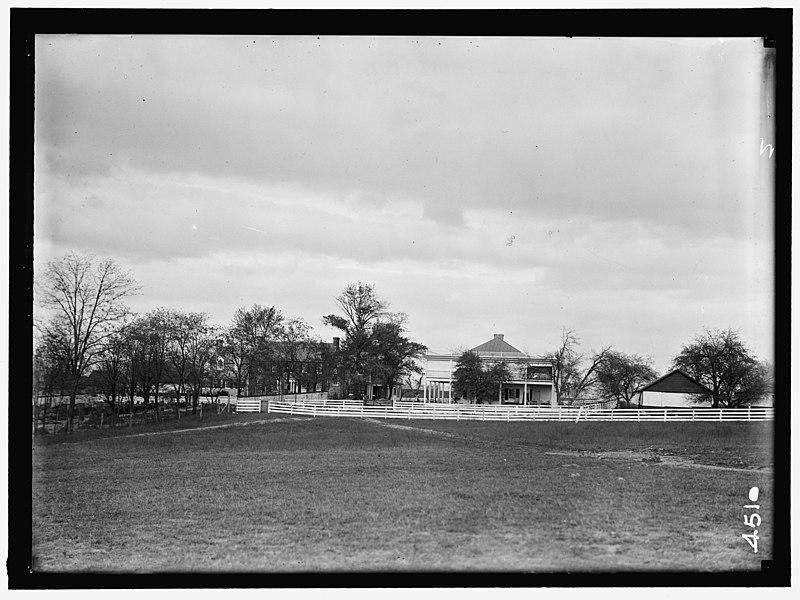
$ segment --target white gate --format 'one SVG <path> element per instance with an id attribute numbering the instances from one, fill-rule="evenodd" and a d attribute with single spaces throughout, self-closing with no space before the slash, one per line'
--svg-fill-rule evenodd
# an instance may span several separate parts
<path id="1" fill-rule="evenodd" d="M 236 401 L 236 412 L 254 412 L 261 413 L 261 401 L 260 397 L 253 398 L 243 397 L 238 397 Z"/>

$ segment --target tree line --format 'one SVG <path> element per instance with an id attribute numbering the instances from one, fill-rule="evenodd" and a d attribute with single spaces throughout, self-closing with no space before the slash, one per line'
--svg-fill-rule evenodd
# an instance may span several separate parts
<path id="1" fill-rule="evenodd" d="M 181 398 L 197 412 L 200 397 L 227 384 L 240 395 L 285 393 L 290 380 L 300 389 L 316 390 L 334 382 L 333 395 L 351 395 L 358 400 L 364 396 L 370 383 L 380 385 L 387 397 L 395 386 L 421 373 L 417 360 L 428 348 L 407 338 L 405 313 L 391 313 L 387 302 L 379 298 L 372 284 L 349 283 L 334 301 L 342 313 L 322 316 L 322 322 L 343 332 L 339 347 L 315 337 L 312 327 L 302 319 L 287 317 L 277 307 L 257 304 L 237 310 L 226 327 L 211 326 L 208 314 L 161 307 L 144 314 L 134 314 L 124 302 L 141 289 L 136 279 L 112 260 L 99 258 L 87 253 L 72 252 L 49 263 L 35 283 L 37 304 L 49 311 L 46 319 L 37 323 L 34 362 L 35 395 L 68 395 L 66 432 L 72 432 L 76 397 L 90 386 L 100 394 L 110 410 L 112 426 L 124 403 L 133 410 L 134 398 L 142 398 L 145 412 L 151 408 L 157 422 L 160 418 L 159 405 L 164 402 L 172 403 L 179 418 Z"/>
<path id="2" fill-rule="evenodd" d="M 72 431 L 76 398 L 89 384 L 102 395 L 114 420 L 125 402 L 133 411 L 134 398 L 142 398 L 145 412 L 151 407 L 158 422 L 160 402 L 173 404 L 179 418 L 181 398 L 197 412 L 200 397 L 226 383 L 240 395 L 285 393 L 289 382 L 310 391 L 331 383 L 330 396 L 360 399 L 371 393 L 371 384 L 379 385 L 385 398 L 400 384 L 419 390 L 422 370 L 417 362 L 428 348 L 406 336 L 407 314 L 389 311 L 389 304 L 378 296 L 373 284 L 349 283 L 334 300 L 339 312 L 322 316 L 322 323 L 342 332 L 339 345 L 322 342 L 304 320 L 285 316 L 277 307 L 257 304 L 237 309 L 230 322 L 221 328 L 211 325 L 207 314 L 160 307 L 144 314 L 133 314 L 124 301 L 141 290 L 136 279 L 112 260 L 73 251 L 49 263 L 35 283 L 37 304 L 48 310 L 48 318 L 37 323 L 34 368 L 35 395 L 68 395 L 66 432 Z M 772 367 L 756 358 L 734 330 L 706 330 L 681 349 L 671 365 L 682 370 L 711 390 L 694 398 L 718 408 L 746 405 L 772 390 Z M 630 406 L 637 389 L 657 377 L 650 358 L 625 353 L 608 346 L 587 355 L 578 351 L 579 340 L 574 331 L 563 329 L 559 347 L 545 355 L 552 365 L 553 384 L 558 403 L 592 395 Z M 512 377 L 504 362 L 483 362 L 479 356 L 466 351 L 455 364 L 453 393 L 480 402 L 495 399 L 500 385 Z"/>
<path id="3" fill-rule="evenodd" d="M 747 406 L 773 390 L 774 377 L 771 365 L 756 358 L 734 329 L 721 330 L 706 330 L 684 346 L 672 360 L 671 368 L 681 370 L 708 389 L 709 393 L 693 394 L 693 400 L 699 403 L 710 403 L 713 408 Z M 552 380 L 557 402 L 561 404 L 577 399 L 591 398 L 616 401 L 618 407 L 629 407 L 639 389 L 658 377 L 651 358 L 619 351 L 608 345 L 587 355 L 579 351 L 579 338 L 573 330 L 562 329 L 561 339 L 558 347 L 542 356 L 552 364 Z M 500 386 L 512 379 L 506 363 L 495 361 L 484 361 L 475 353 L 468 351 L 459 356 L 454 373 L 453 392 L 455 396 L 466 398 L 474 402 L 490 402 L 497 399 Z"/>

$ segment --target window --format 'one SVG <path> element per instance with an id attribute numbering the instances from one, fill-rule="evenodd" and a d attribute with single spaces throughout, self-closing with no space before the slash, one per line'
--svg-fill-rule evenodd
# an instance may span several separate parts
<path id="1" fill-rule="evenodd" d="M 526 378 L 530 380 L 552 380 L 552 372 L 551 367 L 547 366 L 528 366 L 526 372 Z"/>

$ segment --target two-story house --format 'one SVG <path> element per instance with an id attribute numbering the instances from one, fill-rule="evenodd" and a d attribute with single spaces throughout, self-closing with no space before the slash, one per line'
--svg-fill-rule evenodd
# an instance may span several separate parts
<path id="1" fill-rule="evenodd" d="M 503 334 L 494 334 L 493 339 L 469 350 L 478 355 L 485 364 L 504 362 L 508 367 L 512 377 L 498 391 L 497 403 L 504 404 L 533 405 L 546 405 L 557 406 L 553 380 L 553 365 L 550 359 L 542 357 L 532 356 L 520 351 L 505 341 Z M 425 355 L 426 361 L 424 381 L 423 380 L 425 402 L 454 402 L 460 399 L 452 397 L 453 377 L 460 354 L 442 354 L 430 353 Z"/>

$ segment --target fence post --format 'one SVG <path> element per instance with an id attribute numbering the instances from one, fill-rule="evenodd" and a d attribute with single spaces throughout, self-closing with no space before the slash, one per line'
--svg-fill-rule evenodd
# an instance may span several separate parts
<path id="1" fill-rule="evenodd" d="M 722 421 L 722 408 L 717 409 L 719 410 L 719 421 Z"/>
<path id="2" fill-rule="evenodd" d="M 312 408 L 313 412 L 313 416 L 315 419 L 316 415 L 316 409 L 317 407 L 315 403 Z"/>
<path id="3" fill-rule="evenodd" d="M 293 415 L 293 410 L 294 404 L 290 404 L 290 415 Z"/>
<path id="4" fill-rule="evenodd" d="M 750 421 L 751 419 L 751 406 L 748 405 L 748 409 L 747 420 Z"/>
<path id="5" fill-rule="evenodd" d="M 641 421 L 640 420 L 640 414 L 641 412 L 638 408 L 637 411 L 637 422 Z"/>
<path id="6" fill-rule="evenodd" d="M 363 419 L 364 417 L 364 408 L 363 403 L 360 408 L 360 418 Z"/>
<path id="7" fill-rule="evenodd" d="M 664 409 L 664 419 L 663 419 L 665 423 L 667 420 L 667 409 Z"/>
<path id="8" fill-rule="evenodd" d="M 692 421 L 696 420 L 695 419 L 695 408 L 692 408 Z"/>

